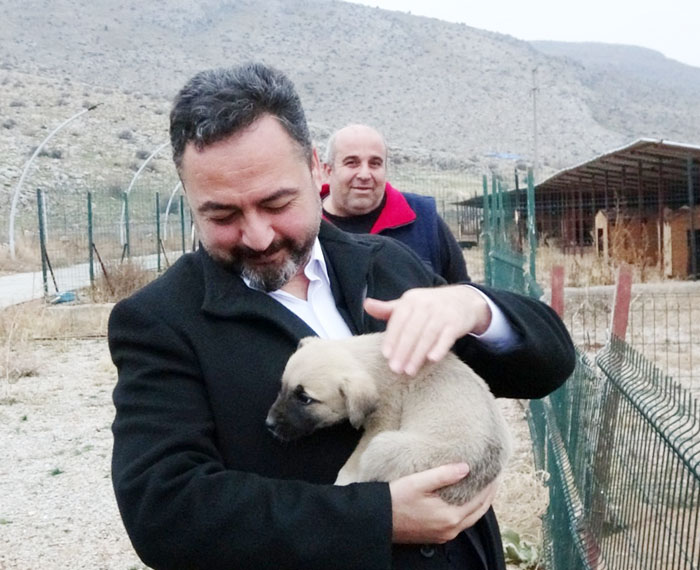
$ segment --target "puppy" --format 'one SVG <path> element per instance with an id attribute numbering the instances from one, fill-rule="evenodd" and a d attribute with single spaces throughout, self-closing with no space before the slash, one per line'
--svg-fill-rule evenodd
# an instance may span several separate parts
<path id="1" fill-rule="evenodd" d="M 364 432 L 356 448 L 339 473 L 335 484 L 341 485 L 364 481 L 391 481 L 406 475 L 448 463 L 465 462 L 471 467 L 468 476 L 459 482 L 439 490 L 443 500 L 453 504 L 463 504 L 497 477 L 510 457 L 511 443 L 506 424 L 487 385 L 475 372 L 450 352 L 441 362 L 425 364 L 415 377 L 393 373 L 381 351 L 383 332 L 336 340 L 308 337 L 301 341 L 298 349 L 289 359 L 282 377 L 282 387 L 267 416 L 266 425 L 273 435 L 282 440 L 292 440 L 309 434 L 318 429 L 347 420 L 357 429 L 364 428 Z"/>

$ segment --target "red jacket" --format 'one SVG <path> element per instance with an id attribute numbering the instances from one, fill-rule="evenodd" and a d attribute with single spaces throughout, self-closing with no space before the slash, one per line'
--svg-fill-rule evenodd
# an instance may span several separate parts
<path id="1" fill-rule="evenodd" d="M 404 196 L 387 182 L 385 187 L 386 199 L 386 203 L 375 223 L 369 233 L 376 234 L 386 229 L 395 228 L 411 223 L 416 219 L 417 215 L 408 203 Z M 322 184 L 321 199 L 325 198 L 330 192 L 328 184 Z"/>

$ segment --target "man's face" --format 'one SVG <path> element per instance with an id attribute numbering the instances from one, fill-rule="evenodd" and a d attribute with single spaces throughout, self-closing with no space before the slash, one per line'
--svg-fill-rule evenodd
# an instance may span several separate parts
<path id="1" fill-rule="evenodd" d="M 343 129 L 337 133 L 335 140 L 335 156 L 332 164 L 324 165 L 326 177 L 330 187 L 330 195 L 323 206 L 328 212 L 341 216 L 353 216 L 367 213 L 379 206 L 384 195 L 386 180 L 386 149 L 383 139 L 375 130 L 365 126 L 355 125 Z"/>
<path id="2" fill-rule="evenodd" d="M 268 291 L 279 289 L 304 268 L 319 229 L 321 215 L 319 194 L 320 174 L 318 159 L 315 153 L 310 167 L 301 149 L 274 117 L 266 115 L 246 129 L 228 138 L 197 150 L 191 142 L 186 146 L 181 163 L 180 174 L 202 244 L 213 258 L 250 279 L 253 285 Z"/>

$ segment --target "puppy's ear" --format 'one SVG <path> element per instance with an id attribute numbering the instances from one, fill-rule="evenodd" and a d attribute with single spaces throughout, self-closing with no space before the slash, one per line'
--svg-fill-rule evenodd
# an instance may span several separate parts
<path id="1" fill-rule="evenodd" d="M 371 376 L 365 371 L 354 371 L 346 376 L 340 388 L 341 394 L 345 397 L 348 414 L 348 418 L 351 424 L 354 428 L 359 429 L 363 424 L 366 417 L 376 409 L 379 397 L 375 382 Z"/>

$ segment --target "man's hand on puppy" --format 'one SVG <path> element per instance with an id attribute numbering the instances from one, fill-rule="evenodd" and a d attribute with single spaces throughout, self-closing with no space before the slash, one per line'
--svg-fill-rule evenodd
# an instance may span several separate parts
<path id="1" fill-rule="evenodd" d="M 468 475 L 469 469 L 465 463 L 442 466 L 400 478 L 390 483 L 392 501 L 393 527 L 392 541 L 396 543 L 441 544 L 453 539 L 462 531 L 474 525 L 488 510 L 494 498 L 497 487 L 496 480 L 488 485 L 471 500 L 463 505 L 451 505 L 442 500 L 436 492 L 437 489 L 456 482 Z"/>
<path id="2" fill-rule="evenodd" d="M 369 298 L 365 299 L 364 308 L 367 313 L 378 319 L 387 321 L 386 335 L 382 351 L 394 372 L 415 375 L 427 359 L 434 362 L 441 360 L 451 348 L 456 340 L 470 333 L 479 335 L 486 331 L 491 321 L 491 311 L 483 297 L 475 288 L 465 285 L 453 285 L 433 288 L 419 288 L 408 290 L 399 299 L 385 301 Z"/>

